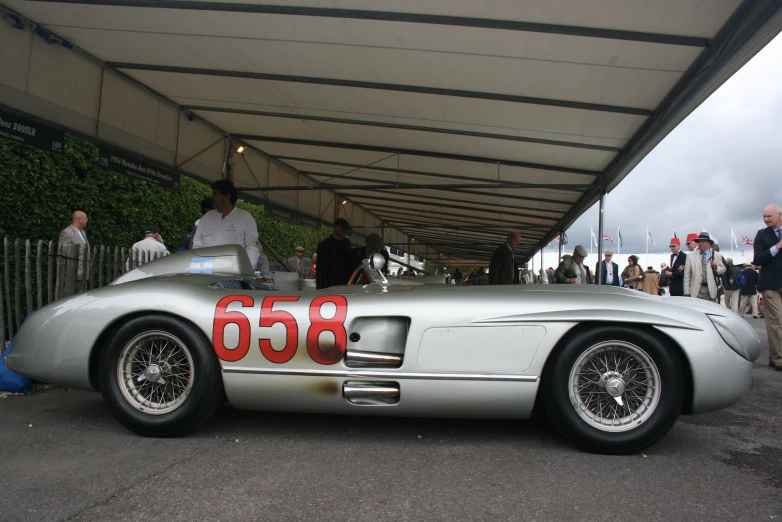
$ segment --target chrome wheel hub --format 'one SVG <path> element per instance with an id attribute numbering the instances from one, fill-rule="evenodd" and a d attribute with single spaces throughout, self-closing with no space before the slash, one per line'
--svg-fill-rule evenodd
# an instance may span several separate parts
<path id="1" fill-rule="evenodd" d="M 178 338 L 167 332 L 159 331 L 150 331 L 139 335 L 128 342 L 121 352 L 117 366 L 117 379 L 120 390 L 128 403 L 134 408 L 147 414 L 158 415 L 168 413 L 180 407 L 185 401 L 192 389 L 194 376 L 193 360 L 188 349 Z"/>
<path id="2" fill-rule="evenodd" d="M 621 373 L 611 371 L 603 374 L 598 381 L 598 385 L 606 390 L 607 393 L 613 397 L 619 397 L 625 392 L 626 384 Z"/>
<path id="3" fill-rule="evenodd" d="M 658 405 L 661 394 L 661 385 L 659 371 L 650 356 L 640 347 L 624 341 L 611 341 L 597 344 L 584 351 L 576 361 L 570 373 L 569 386 L 570 400 L 579 416 L 590 425 L 603 431 L 614 432 L 628 431 L 647 421 Z"/>
<path id="4" fill-rule="evenodd" d="M 156 364 L 150 364 L 142 375 L 138 377 L 139 382 L 146 379 L 154 383 L 165 382 L 163 378 L 161 368 Z"/>

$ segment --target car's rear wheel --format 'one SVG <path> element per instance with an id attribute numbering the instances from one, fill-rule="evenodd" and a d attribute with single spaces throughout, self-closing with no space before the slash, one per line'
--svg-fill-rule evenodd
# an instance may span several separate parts
<path id="1" fill-rule="evenodd" d="M 642 450 L 662 438 L 671 428 L 682 408 L 685 388 L 683 375 L 676 352 L 647 331 L 618 326 L 614 327 L 598 327 L 573 336 L 561 347 L 547 366 L 541 387 L 543 403 L 549 417 L 560 432 L 567 438 L 591 450 L 606 453 L 628 453 Z"/>
<path id="2" fill-rule="evenodd" d="M 145 316 L 136 318 L 119 327 L 112 337 L 102 356 L 100 363 L 100 389 L 112 412 L 124 426 L 140 434 L 148 436 L 179 436 L 192 431 L 211 418 L 221 405 L 224 395 L 219 363 L 212 348 L 201 332 L 187 322 L 168 316 Z"/>

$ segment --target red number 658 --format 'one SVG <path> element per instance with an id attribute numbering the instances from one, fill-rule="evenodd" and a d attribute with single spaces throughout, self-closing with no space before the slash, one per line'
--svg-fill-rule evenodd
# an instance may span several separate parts
<path id="1" fill-rule="evenodd" d="M 347 299 L 342 296 L 319 296 L 310 303 L 309 312 L 310 326 L 307 331 L 306 342 L 308 352 L 313 361 L 323 365 L 330 365 L 339 362 L 345 355 L 347 344 L 347 333 L 344 325 L 347 315 Z M 254 300 L 251 296 L 234 295 L 224 297 L 217 303 L 213 325 L 213 345 L 217 356 L 223 361 L 232 362 L 239 361 L 247 355 L 250 346 L 251 328 L 249 320 L 245 314 L 239 311 L 227 311 L 228 305 L 237 301 L 242 307 L 249 308 L 254 307 Z M 272 363 L 283 364 L 291 360 L 295 354 L 298 346 L 298 323 L 291 313 L 280 310 L 273 310 L 274 302 L 297 302 L 300 296 L 268 296 L 262 301 L 259 327 L 268 328 L 277 323 L 283 323 L 287 329 L 284 348 L 278 351 L 273 348 L 269 338 L 263 336 L 259 340 L 260 350 L 264 357 Z M 232 323 L 238 327 L 238 340 L 236 348 L 228 348 L 225 344 L 225 328 Z M 321 346 L 320 335 L 324 332 L 330 332 L 334 337 L 333 346 Z M 334 304 L 336 313 L 331 317 L 325 318 L 322 313 L 322 307 L 327 304 Z"/>
<path id="2" fill-rule="evenodd" d="M 308 330 L 306 340 L 308 352 L 313 360 L 319 364 L 328 365 L 335 364 L 344 357 L 347 344 L 347 334 L 344 324 L 347 314 L 347 299 L 342 296 L 322 296 L 314 299 L 310 304 L 309 315 L 311 325 Z M 330 350 L 323 350 L 319 343 L 319 337 L 321 333 L 328 331 L 334 335 L 334 347 Z M 327 303 L 335 304 L 336 311 L 333 317 L 327 319 L 322 316 L 322 306 Z"/>

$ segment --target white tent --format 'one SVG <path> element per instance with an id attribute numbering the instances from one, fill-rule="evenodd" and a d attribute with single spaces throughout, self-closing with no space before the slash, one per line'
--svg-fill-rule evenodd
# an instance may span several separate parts
<path id="1" fill-rule="evenodd" d="M 521 258 L 534 254 L 621 180 L 668 132 L 781 30 L 782 2 L 743 0 L 492 0 L 400 0 L 388 4 L 368 0 L 166 1 L 4 1 L 0 6 L 8 24 L 0 24 L 0 102 L 4 108 L 54 123 L 77 135 L 208 182 L 229 173 L 245 195 L 324 222 L 346 216 L 361 235 L 381 232 L 389 246 L 453 266 L 484 262 L 509 231 L 522 231 Z M 241 145 L 247 149 L 241 156 L 233 152 Z"/>

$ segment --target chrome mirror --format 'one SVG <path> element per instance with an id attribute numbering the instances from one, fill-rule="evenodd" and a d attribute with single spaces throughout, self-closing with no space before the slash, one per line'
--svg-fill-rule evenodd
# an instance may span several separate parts
<path id="1" fill-rule="evenodd" d="M 370 267 L 374 270 L 381 271 L 385 265 L 385 259 L 383 255 L 379 253 L 375 253 L 370 256 L 369 261 Z"/>

